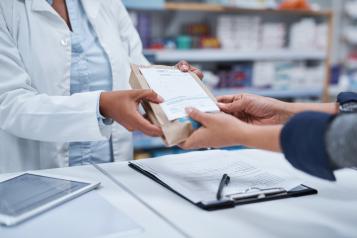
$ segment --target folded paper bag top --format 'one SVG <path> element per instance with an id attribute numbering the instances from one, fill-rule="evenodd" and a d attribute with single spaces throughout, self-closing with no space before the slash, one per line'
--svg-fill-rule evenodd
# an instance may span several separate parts
<path id="1" fill-rule="evenodd" d="M 161 105 L 149 102 L 143 102 L 142 104 L 145 111 L 150 121 L 154 124 L 162 128 L 163 132 L 163 140 L 167 146 L 173 146 L 179 144 L 184 141 L 191 135 L 195 128 L 194 129 L 192 125 L 192 121 L 179 118 L 170 121 L 162 106 L 164 105 Z M 142 73 L 141 69 L 148 69 L 152 68 L 154 69 L 173 70 L 177 68 L 170 66 L 153 65 L 151 66 L 144 66 L 131 64 L 131 68 L 132 70 L 130 78 L 130 84 L 133 89 L 152 89 L 156 92 L 155 88 L 151 88 L 147 80 Z M 215 105 L 216 101 L 215 97 L 212 94 L 195 74 L 190 73 L 193 80 L 197 82 L 200 90 L 203 90 L 205 95 L 204 99 L 199 98 L 196 100 L 207 100 L 208 97 L 208 111 L 219 111 L 218 107 Z M 169 115 L 171 117 L 173 116 Z"/>

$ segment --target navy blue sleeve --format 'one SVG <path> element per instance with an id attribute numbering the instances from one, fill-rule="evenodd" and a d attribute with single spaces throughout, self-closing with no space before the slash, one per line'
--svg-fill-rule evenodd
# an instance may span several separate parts
<path id="1" fill-rule="evenodd" d="M 326 147 L 325 135 L 331 122 L 335 116 L 326 113 L 314 112 L 304 112 L 296 115 L 289 120 L 282 130 L 280 141 L 284 155 L 291 164 L 296 168 L 312 175 L 335 182 L 336 179 L 333 173 L 334 167 L 330 161 Z"/>

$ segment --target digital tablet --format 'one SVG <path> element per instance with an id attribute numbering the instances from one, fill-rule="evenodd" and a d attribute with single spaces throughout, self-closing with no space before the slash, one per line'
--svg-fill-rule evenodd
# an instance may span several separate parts
<path id="1" fill-rule="evenodd" d="M 58 176 L 50 176 L 39 173 L 24 173 L 22 174 L 0 182 L 0 224 L 7 226 L 11 226 L 19 223 L 36 215 L 81 195 L 82 194 L 98 187 L 100 183 L 85 181 Z"/>

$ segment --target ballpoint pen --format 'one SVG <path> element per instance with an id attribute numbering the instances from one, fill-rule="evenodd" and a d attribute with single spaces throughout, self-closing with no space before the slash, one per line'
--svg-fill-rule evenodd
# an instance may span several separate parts
<path id="1" fill-rule="evenodd" d="M 228 185 L 230 181 L 230 177 L 226 174 L 223 175 L 218 188 L 217 194 L 216 197 L 217 195 L 217 200 L 221 200 L 222 196 L 222 192 L 224 187 Z"/>

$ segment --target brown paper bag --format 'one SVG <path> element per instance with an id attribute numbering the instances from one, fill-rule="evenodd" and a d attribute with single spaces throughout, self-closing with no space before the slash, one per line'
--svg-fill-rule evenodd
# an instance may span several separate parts
<path id="1" fill-rule="evenodd" d="M 162 128 L 164 134 L 162 138 L 167 146 L 173 146 L 179 144 L 189 137 L 194 130 L 190 122 L 189 121 L 181 122 L 177 120 L 169 121 L 166 115 L 160 106 L 160 105 L 149 102 L 144 102 L 142 105 L 150 121 L 154 124 Z M 133 89 L 150 89 L 150 88 L 139 68 L 145 68 L 152 67 L 166 69 L 175 69 L 171 66 L 163 66 L 159 65 L 145 66 L 136 65 L 132 64 L 131 67 L 132 70 L 130 78 L 130 84 Z M 192 76 L 197 82 L 204 90 L 210 98 L 216 102 L 216 100 L 214 96 L 195 74 L 191 73 Z"/>

